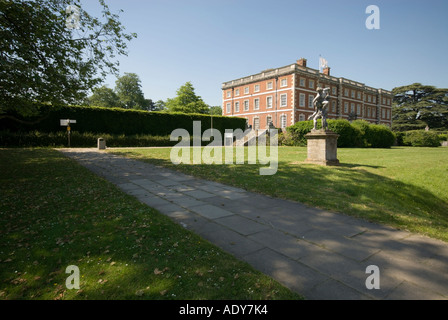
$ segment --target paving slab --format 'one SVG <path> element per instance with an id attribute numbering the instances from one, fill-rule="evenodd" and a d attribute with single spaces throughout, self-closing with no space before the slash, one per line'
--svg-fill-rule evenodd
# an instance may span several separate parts
<path id="1" fill-rule="evenodd" d="M 178 182 L 180 181 L 176 181 L 172 179 L 163 179 L 161 180 L 157 180 L 157 183 L 162 185 L 163 186 L 175 186 L 181 183 Z"/>
<path id="2" fill-rule="evenodd" d="M 173 219 L 176 222 L 180 224 L 187 229 L 196 233 L 199 234 L 199 231 L 203 229 L 206 225 L 210 223 L 211 222 L 207 219 L 202 217 L 190 211 L 184 209 L 184 211 L 175 211 L 167 213 L 166 215 Z"/>
<path id="3" fill-rule="evenodd" d="M 238 191 L 226 190 L 225 189 L 221 191 L 220 190 L 219 195 L 227 199 L 232 200 L 240 199 L 245 198 L 249 196 L 246 192 L 243 193 Z"/>
<path id="4" fill-rule="evenodd" d="M 245 236 L 263 231 L 270 229 L 269 225 L 262 224 L 238 215 L 231 215 L 220 218 L 214 220 L 217 223 L 223 225 Z"/>
<path id="5" fill-rule="evenodd" d="M 321 250 L 317 250 L 304 257 L 299 260 L 302 264 L 309 266 L 311 268 L 316 269 L 333 279 L 342 283 L 365 296 L 378 299 L 383 299 L 398 285 L 403 281 L 402 279 L 395 277 L 391 274 L 383 269 L 382 270 L 382 265 L 379 265 L 380 271 L 380 289 L 368 289 L 365 284 L 370 273 L 366 273 L 367 267 L 372 263 L 355 261 L 337 253 L 321 248 Z"/>
<path id="6" fill-rule="evenodd" d="M 382 252 L 380 252 L 366 261 L 367 264 L 377 265 L 381 272 L 384 274 L 392 275 L 396 278 L 419 286 L 423 288 L 429 289 L 433 292 L 446 298 L 448 297 L 447 276 L 448 278 L 447 267 L 443 270 L 433 268 L 430 264 L 422 263 L 418 256 L 414 256 L 416 260 L 412 261 L 407 258 L 402 258 L 398 253 L 393 257 Z"/>
<path id="7" fill-rule="evenodd" d="M 424 288 L 405 281 L 399 285 L 393 292 L 386 297 L 386 300 L 446 300 L 446 295 L 445 297 L 432 291 L 428 290 Z"/>
<path id="8" fill-rule="evenodd" d="M 229 199 L 227 199 L 218 195 L 213 194 L 215 195 L 213 197 L 205 198 L 202 200 L 205 202 L 222 208 L 230 211 L 237 212 L 241 209 L 237 206 L 234 206 L 233 201 L 229 201 Z M 236 210 L 231 210 L 232 208 Z"/>
<path id="9" fill-rule="evenodd" d="M 135 190 L 140 189 L 140 186 L 133 183 L 127 182 L 129 183 L 122 183 L 117 185 L 119 188 L 125 191 L 131 190 Z"/>
<path id="10" fill-rule="evenodd" d="M 371 300 L 371 298 L 339 281 L 333 279 L 329 279 L 310 290 L 307 295 L 309 299 L 330 300 Z"/>
<path id="11" fill-rule="evenodd" d="M 195 206 L 189 209 L 192 211 L 206 218 L 211 219 L 215 219 L 233 215 L 234 213 L 228 211 L 215 206 L 210 204 L 202 204 L 204 205 Z"/>
<path id="12" fill-rule="evenodd" d="M 174 199 L 171 201 L 183 207 L 189 208 L 191 207 L 202 206 L 207 204 L 202 201 L 198 200 L 192 197 L 185 195 L 180 196 L 182 197 L 178 197 Z"/>
<path id="13" fill-rule="evenodd" d="M 184 184 L 179 184 L 175 186 L 172 186 L 170 189 L 177 191 L 180 193 L 185 193 L 189 191 L 196 191 L 196 189 L 194 187 L 188 186 Z"/>
<path id="14" fill-rule="evenodd" d="M 322 231 L 318 229 L 314 229 L 304 234 L 303 239 L 310 242 L 334 252 L 338 253 L 348 258 L 352 259 L 356 261 L 362 261 L 368 258 L 381 250 L 381 248 L 373 246 L 369 243 L 362 243 L 343 236 L 337 234 L 333 234 L 327 231 L 322 232 Z"/>
<path id="15" fill-rule="evenodd" d="M 264 245 L 264 246 L 284 255 L 284 256 L 288 257 L 293 260 L 299 259 L 305 256 L 312 255 L 319 249 L 314 245 L 287 234 L 282 231 L 270 228 L 272 229 L 265 230 L 249 236 L 248 238 L 257 242 Z"/>
<path id="16" fill-rule="evenodd" d="M 265 248 L 248 255 L 244 259 L 261 271 L 272 277 L 291 289 L 301 293 L 307 298 L 314 288 L 330 278 L 329 277 L 317 271 L 295 261 L 269 248 Z M 319 299 L 318 297 L 314 297 L 315 299 Z"/>
<path id="17" fill-rule="evenodd" d="M 156 191 L 158 190 L 153 191 L 153 193 L 158 194 L 163 197 L 166 198 L 178 198 L 184 196 L 184 194 L 177 191 L 171 187 L 166 187 L 168 188 L 163 188 L 163 191 L 161 192 Z"/>
<path id="18" fill-rule="evenodd" d="M 184 208 L 173 203 L 167 203 L 162 205 L 161 205 L 157 208 L 158 210 L 166 215 L 170 215 L 169 216 L 179 212 L 188 212 L 188 211 L 184 209 Z"/>
<path id="19" fill-rule="evenodd" d="M 132 184 L 137 185 L 139 185 L 147 183 L 152 183 L 152 181 L 146 178 L 140 178 L 142 179 L 138 179 L 130 180 Z"/>
<path id="20" fill-rule="evenodd" d="M 204 199 L 214 197 L 217 195 L 204 191 L 200 190 L 196 190 L 192 189 L 194 190 L 189 190 L 182 192 L 185 194 L 196 199 Z"/>
<path id="21" fill-rule="evenodd" d="M 239 207 L 246 206 L 251 208 L 262 209 L 266 210 L 268 208 L 272 207 L 273 204 L 272 200 L 273 198 L 266 196 L 261 195 L 250 192 L 247 192 L 248 197 L 243 197 L 239 199 L 236 201 L 232 201 L 227 204 L 230 207 Z"/>
<path id="22" fill-rule="evenodd" d="M 248 239 L 240 234 L 228 228 L 224 228 L 220 225 L 214 222 L 209 222 L 200 226 L 200 228 L 194 228 L 195 232 L 202 236 L 204 238 L 217 245 L 224 250 L 232 254 L 241 259 L 245 259 L 247 255 L 260 250 L 263 249 L 263 246 L 256 242 L 252 241 L 248 241 Z"/>

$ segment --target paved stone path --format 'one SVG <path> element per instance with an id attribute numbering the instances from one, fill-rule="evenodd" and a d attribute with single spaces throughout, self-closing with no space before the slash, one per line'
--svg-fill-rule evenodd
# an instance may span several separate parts
<path id="1" fill-rule="evenodd" d="M 308 207 L 300 203 L 272 198 L 222 184 L 203 180 L 157 166 L 92 149 L 62 149 L 64 154 L 75 159 L 90 170 L 115 184 L 125 192 L 136 197 L 142 202 L 156 209 L 201 236 L 309 299 L 448 299 L 448 244 L 440 241 L 333 213 Z M 366 281 L 371 274 L 366 272 L 366 268 L 370 265 L 378 266 L 380 274 L 380 289 L 366 289 Z"/>

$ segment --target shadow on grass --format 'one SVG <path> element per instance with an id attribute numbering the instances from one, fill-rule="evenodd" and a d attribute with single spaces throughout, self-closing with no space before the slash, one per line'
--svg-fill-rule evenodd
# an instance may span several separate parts
<path id="1" fill-rule="evenodd" d="M 375 166 L 352 164 L 345 164 L 335 167 L 326 167 L 307 164 L 293 164 L 289 162 L 279 162 L 277 174 L 270 176 L 259 176 L 259 169 L 262 165 L 215 165 L 193 165 L 187 164 L 173 165 L 169 159 L 163 158 L 163 153 L 150 155 L 157 158 L 151 158 L 138 152 L 126 151 L 118 154 L 125 156 L 138 159 L 206 179 L 216 181 L 279 198 L 297 201 L 311 206 L 334 211 L 389 225 L 399 229 L 404 229 L 448 241 L 448 203 L 436 196 L 426 189 L 363 170 L 361 167 L 378 168 L 382 166 Z"/>
<path id="2" fill-rule="evenodd" d="M 0 253 L 0 299 L 233 299 L 263 299 L 268 297 L 297 298 L 298 296 L 207 242 L 198 236 L 171 222 L 169 218 L 152 209 L 81 167 L 58 152 L 50 150 L 11 150 L 0 150 Z M 64 272 L 69 265 L 77 265 L 80 271 L 80 290 L 67 290 L 65 284 L 69 275 Z M 258 289 L 248 292 L 247 287 L 255 288 L 258 283 Z M 93 156 L 92 162 L 101 159 Z"/>
<path id="3" fill-rule="evenodd" d="M 348 168 L 359 168 L 363 167 L 368 168 L 375 168 L 373 169 L 385 168 L 384 166 L 368 165 L 364 164 L 346 163 L 341 163 L 340 162 L 339 167 Z"/>

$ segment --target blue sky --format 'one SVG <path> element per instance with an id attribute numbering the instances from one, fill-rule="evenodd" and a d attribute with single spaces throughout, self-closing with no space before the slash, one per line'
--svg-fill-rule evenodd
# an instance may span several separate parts
<path id="1" fill-rule="evenodd" d="M 120 73 L 131 72 L 139 75 L 145 97 L 155 101 L 175 97 L 177 88 L 190 80 L 198 93 L 208 105 L 221 105 L 221 83 L 256 73 L 263 70 L 288 65 L 303 57 L 308 59 L 308 66 L 318 69 L 319 54 L 328 61 L 332 75 L 358 81 L 370 86 L 387 89 L 417 82 L 442 88 L 448 87 L 448 20 L 445 16 L 448 11 L 448 0 L 368 0 L 322 0 L 318 1 L 286 0 L 266 1 L 262 0 L 106 0 L 112 12 L 117 13 L 121 8 L 120 20 L 128 32 L 135 32 L 139 36 L 128 44 L 129 53 L 127 57 L 120 57 Z M 368 30 L 364 23 L 370 15 L 365 13 L 367 6 L 374 4 L 380 9 L 380 30 Z M 83 9 L 92 14 L 99 8 L 96 0 L 83 0 Z M 116 77 L 110 76 L 104 81 L 110 88 L 114 88 Z"/>

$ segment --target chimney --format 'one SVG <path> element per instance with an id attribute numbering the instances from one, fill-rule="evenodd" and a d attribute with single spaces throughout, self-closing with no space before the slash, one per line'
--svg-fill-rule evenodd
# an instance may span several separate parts
<path id="1" fill-rule="evenodd" d="M 300 66 L 306 67 L 307 65 L 307 59 L 303 58 L 299 58 L 301 59 L 297 60 L 297 64 Z"/>
<path id="2" fill-rule="evenodd" d="M 330 67 L 325 67 L 323 70 L 323 74 L 329 76 L 330 76 Z"/>

